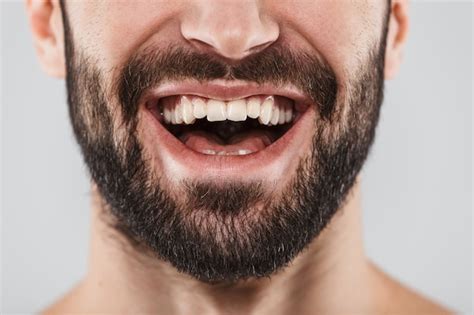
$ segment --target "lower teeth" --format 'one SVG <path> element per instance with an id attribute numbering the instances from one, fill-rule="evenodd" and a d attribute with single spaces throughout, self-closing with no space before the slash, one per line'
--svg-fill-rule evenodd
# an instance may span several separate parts
<path id="1" fill-rule="evenodd" d="M 228 152 L 226 151 L 217 151 L 209 149 L 206 150 L 201 151 L 201 153 L 208 155 L 218 155 L 222 156 L 223 155 L 227 156 L 232 155 L 247 155 L 253 153 L 251 150 L 243 149 L 235 151 Z"/>

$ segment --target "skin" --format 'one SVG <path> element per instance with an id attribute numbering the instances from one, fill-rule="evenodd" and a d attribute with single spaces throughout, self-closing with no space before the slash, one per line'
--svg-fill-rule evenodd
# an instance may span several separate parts
<path id="1" fill-rule="evenodd" d="M 412 291 L 383 273 L 365 257 L 362 238 L 359 183 L 356 183 L 343 207 L 338 212 L 328 226 L 289 267 L 269 278 L 251 280 L 233 285 L 209 285 L 177 272 L 171 265 L 142 255 L 127 244 L 123 237 L 105 223 L 102 215 L 105 211 L 101 197 L 92 183 L 92 231 L 89 267 L 87 275 L 73 290 L 43 313 L 48 314 L 83 313 L 224 314 L 421 314 L 447 314 L 449 311 Z M 294 47 L 300 47 L 310 51 L 319 51 L 326 59 L 342 82 L 349 77 L 373 42 L 379 40 L 386 2 L 377 0 L 365 0 L 261 1 L 202 0 L 150 1 L 72 1 L 67 3 L 67 10 L 76 46 L 86 54 L 94 57 L 106 77 L 111 80 L 115 74 L 114 70 L 139 48 L 159 41 L 160 45 L 173 44 L 184 45 L 234 61 L 264 49 L 278 38 L 282 38 Z M 59 2 L 50 0 L 28 0 L 27 9 L 36 49 L 43 68 L 50 76 L 65 78 L 65 67 L 63 29 Z M 408 31 L 407 0 L 393 0 L 391 12 L 385 62 L 385 78 L 390 79 L 397 73 Z M 264 173 L 265 178 L 273 179 L 284 185 L 286 175 L 295 170 Z M 156 162 L 155 172 L 164 171 L 171 178 L 179 178 L 182 174 Z M 142 139 L 149 147 L 153 147 L 152 137 L 148 138 L 142 127 Z M 309 149 L 309 138 L 302 141 L 301 155 Z"/>

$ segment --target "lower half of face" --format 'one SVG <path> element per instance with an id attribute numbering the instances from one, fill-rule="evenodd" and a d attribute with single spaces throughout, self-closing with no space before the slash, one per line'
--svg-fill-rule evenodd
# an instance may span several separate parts
<path id="1" fill-rule="evenodd" d="M 75 51 L 69 55 L 68 84 L 70 111 L 74 129 L 93 179 L 97 184 L 118 229 L 137 244 L 145 252 L 170 263 L 179 270 L 203 281 L 235 281 L 246 278 L 267 276 L 284 267 L 320 233 L 344 200 L 364 162 L 373 139 L 382 96 L 383 45 L 378 45 L 360 66 L 356 75 L 346 82 L 338 82 L 330 66 L 320 58 L 282 46 L 265 51 L 236 65 L 228 65 L 211 57 L 178 48 L 141 51 L 131 58 L 117 79 L 116 90 L 106 91 L 107 83 L 98 66 Z M 262 62 L 268 59 L 279 60 L 279 72 Z"/>

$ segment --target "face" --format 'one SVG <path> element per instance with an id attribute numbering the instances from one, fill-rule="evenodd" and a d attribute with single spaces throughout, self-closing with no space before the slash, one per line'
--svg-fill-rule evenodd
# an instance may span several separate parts
<path id="1" fill-rule="evenodd" d="M 390 3 L 378 0 L 304 1 L 175 1 L 86 1 L 61 3 L 61 8 L 64 37 L 58 36 L 58 51 L 64 48 L 70 115 L 74 131 L 92 178 L 99 189 L 110 223 L 123 234 L 143 253 L 168 262 L 180 271 L 206 282 L 231 281 L 270 275 L 284 267 L 318 236 L 345 200 L 366 158 L 373 140 L 383 93 L 384 67 L 387 63 L 386 53 L 390 12 Z"/>

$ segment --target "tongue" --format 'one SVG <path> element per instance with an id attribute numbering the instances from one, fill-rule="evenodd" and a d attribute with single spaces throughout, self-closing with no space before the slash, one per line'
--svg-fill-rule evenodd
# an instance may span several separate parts
<path id="1" fill-rule="evenodd" d="M 231 155 L 243 155 L 248 154 L 262 150 L 272 143 L 271 136 L 268 132 L 257 130 L 241 133 L 232 137 L 226 142 L 214 134 L 203 131 L 192 131 L 184 133 L 180 138 L 185 145 L 198 152 L 206 154 Z"/>

